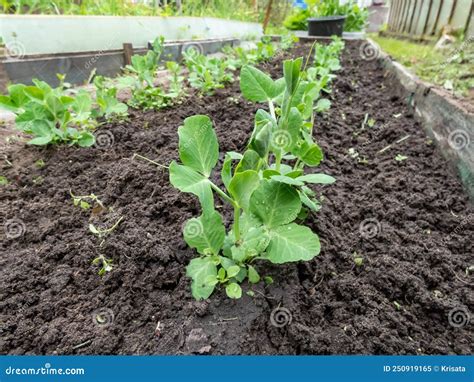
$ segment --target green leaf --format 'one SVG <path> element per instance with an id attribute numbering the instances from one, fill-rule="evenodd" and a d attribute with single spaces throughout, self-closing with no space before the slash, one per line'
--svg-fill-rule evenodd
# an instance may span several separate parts
<path id="1" fill-rule="evenodd" d="M 223 224 L 221 215 L 217 212 L 213 211 L 204 214 L 197 218 L 193 218 L 187 221 L 183 231 L 184 239 L 189 246 L 196 249 L 200 254 L 205 254 L 209 251 L 213 254 L 218 255 L 224 243 L 225 235 L 225 228 Z"/>
<path id="2" fill-rule="evenodd" d="M 283 65 L 283 69 L 286 86 L 288 93 L 291 94 L 297 89 L 303 59 L 301 57 L 294 60 L 288 60 L 284 61 Z"/>
<path id="3" fill-rule="evenodd" d="M 44 92 L 39 88 L 35 86 L 26 86 L 24 89 L 25 94 L 29 97 L 34 100 L 41 101 L 44 99 Z"/>
<path id="4" fill-rule="evenodd" d="M 232 160 L 231 156 L 227 153 L 224 160 L 221 172 L 221 176 L 223 183 L 227 190 L 228 190 L 230 182 L 232 178 Z"/>
<path id="5" fill-rule="evenodd" d="M 255 268 L 250 265 L 248 267 L 248 276 L 249 282 L 255 284 L 259 282 L 260 281 L 260 277 L 258 273 L 255 269 Z"/>
<path id="6" fill-rule="evenodd" d="M 208 116 L 200 115 L 185 118 L 184 126 L 179 127 L 178 131 L 179 139 L 179 153 L 182 163 L 191 168 L 208 177 L 218 161 L 219 149 L 217 138 L 210 119 Z"/>
<path id="7" fill-rule="evenodd" d="M 324 98 L 319 100 L 318 99 L 317 105 L 316 103 L 315 110 L 318 112 L 322 112 L 326 111 L 330 109 L 331 104 L 330 100 Z"/>
<path id="8" fill-rule="evenodd" d="M 87 120 L 90 116 L 92 107 L 92 100 L 90 94 L 84 91 L 80 91 L 76 96 L 73 104 L 72 105 L 72 109 L 75 113 L 75 118 L 79 121 L 83 121 Z"/>
<path id="9" fill-rule="evenodd" d="M 331 184 L 333 183 L 337 180 L 331 176 L 324 174 L 309 174 L 307 175 L 299 176 L 296 180 L 307 183 L 320 184 Z"/>
<path id="10" fill-rule="evenodd" d="M 275 123 L 273 119 L 269 114 L 262 110 L 258 110 L 255 117 L 255 126 L 251 136 L 249 145 L 261 158 L 265 158 L 267 154 L 269 148 L 271 132 Z"/>
<path id="11" fill-rule="evenodd" d="M 240 78 L 240 88 L 244 97 L 249 100 L 255 102 L 264 102 L 273 99 L 280 94 L 283 88 L 273 81 L 270 76 L 259 70 L 254 67 L 249 66 L 245 66 L 241 69 Z"/>
<path id="12" fill-rule="evenodd" d="M 321 149 L 316 143 L 310 144 L 304 142 L 300 148 L 299 148 L 295 154 L 308 166 L 318 166 L 323 158 L 323 154 Z"/>
<path id="13" fill-rule="evenodd" d="M 259 184 L 259 177 L 257 172 L 252 170 L 247 170 L 247 171 L 236 173 L 232 179 L 230 183 L 228 188 L 229 192 L 233 198 L 244 211 L 247 211 L 249 208 L 249 201 L 252 194 Z"/>
<path id="14" fill-rule="evenodd" d="M 299 180 L 300 179 L 296 179 L 283 175 L 275 175 L 271 177 L 272 180 L 283 183 L 291 185 L 299 186 L 303 186 L 304 184 L 305 183 Z"/>
<path id="15" fill-rule="evenodd" d="M 228 297 L 233 299 L 237 299 L 241 298 L 242 294 L 242 291 L 240 286 L 236 283 L 231 283 L 226 286 L 226 293 Z"/>
<path id="16" fill-rule="evenodd" d="M 95 142 L 95 137 L 92 133 L 86 132 L 82 132 L 78 140 L 77 141 L 80 147 L 91 147 Z"/>
<path id="17" fill-rule="evenodd" d="M 46 135 L 48 136 L 42 136 L 34 138 L 26 143 L 33 145 L 39 145 L 37 146 L 45 145 L 49 144 L 52 140 L 52 136 L 50 135 Z"/>
<path id="18" fill-rule="evenodd" d="M 260 158 L 259 154 L 255 151 L 250 149 L 246 151 L 245 152 L 243 158 L 241 159 L 239 163 L 236 167 L 235 172 L 236 173 L 242 172 L 248 170 L 253 170 L 257 171 L 259 166 Z"/>
<path id="19" fill-rule="evenodd" d="M 170 165 L 169 169 L 170 177 L 170 183 L 176 188 L 183 192 L 191 193 L 198 196 L 204 212 L 214 211 L 214 200 L 209 180 L 204 176 L 189 167 L 180 165 L 173 161 Z"/>
<path id="20" fill-rule="evenodd" d="M 271 228 L 292 222 L 297 216 L 301 208 L 301 202 L 299 197 L 297 191 L 287 184 L 266 180 L 262 180 L 258 188 L 255 190 L 250 199 L 250 211 L 254 214 L 267 226 Z"/>
<path id="21" fill-rule="evenodd" d="M 321 209 L 321 205 L 316 201 L 310 198 L 310 196 L 306 193 L 302 191 L 300 192 L 299 193 L 300 199 L 304 205 L 313 211 L 317 212 L 318 211 Z"/>
<path id="22" fill-rule="evenodd" d="M 186 269 L 186 275 L 193 280 L 191 286 L 193 297 L 198 300 L 207 298 L 211 295 L 215 288 L 215 285 L 211 285 L 206 282 L 209 278 L 209 276 L 217 277 L 217 268 L 213 261 L 211 257 L 206 257 L 204 258 L 198 258 L 192 259 Z"/>
<path id="23" fill-rule="evenodd" d="M 266 258 L 273 263 L 278 264 L 297 261 L 309 261 L 320 253 L 320 244 L 318 236 L 312 232 L 310 228 L 293 223 L 287 225 L 276 227 L 270 231 L 271 240 L 266 252 Z"/>
<path id="24" fill-rule="evenodd" d="M 26 94 L 24 90 L 25 90 L 26 86 L 22 84 L 13 84 L 15 85 L 10 85 L 8 88 L 9 96 L 11 103 L 12 106 L 18 107 L 22 107 L 26 104 L 30 102 L 29 98 Z"/>
<path id="25" fill-rule="evenodd" d="M 90 232 L 91 232 L 96 235 L 99 235 L 100 233 L 97 229 L 93 224 L 89 224 L 89 228 Z"/>
<path id="26" fill-rule="evenodd" d="M 235 277 L 240 271 L 240 267 L 237 265 L 236 265 L 229 267 L 227 270 L 227 278 L 230 278 L 228 279 Z"/>
<path id="27" fill-rule="evenodd" d="M 60 118 L 65 109 L 59 98 L 52 94 L 48 94 L 45 99 L 48 109 L 55 117 Z"/>

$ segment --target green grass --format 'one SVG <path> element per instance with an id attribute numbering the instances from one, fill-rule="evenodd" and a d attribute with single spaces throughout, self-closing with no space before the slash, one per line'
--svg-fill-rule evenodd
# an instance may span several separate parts
<path id="1" fill-rule="evenodd" d="M 459 43 L 442 50 L 438 50 L 434 49 L 434 44 L 428 44 L 416 43 L 405 40 L 383 37 L 376 35 L 369 36 L 380 45 L 381 49 L 390 55 L 396 60 L 408 68 L 419 77 L 424 80 L 446 88 L 453 91 L 457 96 L 464 96 L 473 97 L 474 83 L 474 43 Z"/>

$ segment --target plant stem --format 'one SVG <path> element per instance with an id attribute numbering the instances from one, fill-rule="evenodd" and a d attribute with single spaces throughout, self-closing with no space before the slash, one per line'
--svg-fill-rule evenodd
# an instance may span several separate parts
<path id="1" fill-rule="evenodd" d="M 276 155 L 275 153 L 275 160 L 276 158 L 275 165 L 275 170 L 279 172 L 280 171 L 280 167 L 282 158 L 281 153 L 277 153 Z"/>
<path id="2" fill-rule="evenodd" d="M 133 160 L 136 157 L 147 161 L 160 167 L 168 169 L 170 167 L 161 164 L 148 158 L 141 155 L 135 153 L 132 158 Z"/>
<path id="3" fill-rule="evenodd" d="M 272 101 L 270 99 L 268 102 L 269 106 L 269 110 L 271 115 L 275 120 L 276 122 L 276 115 L 274 105 Z"/>
<path id="4" fill-rule="evenodd" d="M 211 188 L 223 199 L 229 203 L 234 207 L 234 210 L 238 206 L 232 198 L 230 197 L 217 186 L 212 182 L 210 182 Z"/>
<path id="5" fill-rule="evenodd" d="M 240 241 L 240 208 L 236 205 L 234 205 L 234 221 L 233 230 L 236 243 Z"/>

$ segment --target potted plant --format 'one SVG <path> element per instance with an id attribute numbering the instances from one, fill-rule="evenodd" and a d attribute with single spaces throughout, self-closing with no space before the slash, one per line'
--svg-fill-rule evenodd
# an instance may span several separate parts
<path id="1" fill-rule="evenodd" d="M 331 36 L 333 35 L 342 36 L 343 32 L 363 32 L 368 18 L 368 10 L 360 7 L 352 1 L 345 4 L 340 4 L 339 0 L 305 0 L 305 7 L 298 6 L 284 21 L 284 25 L 287 29 L 294 30 L 307 30 L 310 36 Z"/>

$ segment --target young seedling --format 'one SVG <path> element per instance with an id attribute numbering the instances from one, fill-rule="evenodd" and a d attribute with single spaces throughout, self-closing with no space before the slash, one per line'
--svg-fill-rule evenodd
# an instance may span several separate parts
<path id="1" fill-rule="evenodd" d="M 0 176 L 0 185 L 8 185 L 9 183 L 8 179 L 4 176 Z"/>
<path id="2" fill-rule="evenodd" d="M 41 168 L 43 168 L 45 165 L 45 163 L 43 159 L 39 159 L 35 161 L 35 163 L 36 167 Z"/>
<path id="3" fill-rule="evenodd" d="M 28 143 L 34 145 L 43 145 L 63 143 L 76 144 L 82 147 L 92 146 L 95 142 L 94 136 L 91 132 L 97 124 L 92 117 L 92 99 L 86 91 L 80 90 L 73 96 L 65 90 L 69 87 L 64 81 L 64 76 L 58 75 L 61 84 L 56 88 L 50 87 L 46 82 L 35 79 L 33 80 L 34 86 L 29 86 L 21 84 L 15 84 L 8 87 L 8 96 L 0 95 L 0 107 L 16 114 L 16 126 L 25 133 L 34 137 Z"/>
<path id="4" fill-rule="evenodd" d="M 354 264 L 358 267 L 361 267 L 363 264 L 363 257 L 356 252 L 354 252 L 353 255 Z"/>
<path id="5" fill-rule="evenodd" d="M 397 156 L 395 158 L 396 161 L 399 162 L 406 161 L 404 160 L 408 159 L 408 156 L 405 156 L 401 154 L 397 154 Z"/>
<path id="6" fill-rule="evenodd" d="M 70 189 L 70 195 L 73 199 L 73 202 L 74 206 L 78 206 L 83 209 L 87 210 L 91 208 L 91 203 L 89 202 L 93 202 L 97 204 L 100 209 L 105 211 L 107 209 L 106 208 L 100 200 L 95 194 L 91 193 L 90 195 L 78 196 L 74 195 Z"/>
<path id="7" fill-rule="evenodd" d="M 319 251 L 319 238 L 308 228 L 294 223 L 302 207 L 298 191 L 290 185 L 264 177 L 263 172 L 267 166 L 255 157 L 256 152 L 250 149 L 243 155 L 228 153 L 228 158 L 241 158 L 233 174 L 228 160 L 224 166 L 222 177 L 227 192 L 223 191 L 209 179 L 212 170 L 216 164 L 219 156 L 217 139 L 209 118 L 205 116 L 195 116 L 186 119 L 184 125 L 179 128 L 179 153 L 182 164 L 173 161 L 170 166 L 170 181 L 179 190 L 195 194 L 200 200 L 203 212 L 201 216 L 188 221 L 184 229 L 184 240 L 203 256 L 192 260 L 187 269 L 187 275 L 193 279 L 192 287 L 193 295 L 196 299 L 209 297 L 218 283 L 225 285 L 227 295 L 232 298 L 239 298 L 242 292 L 239 284 L 246 278 L 253 284 L 261 279 L 253 264 L 254 260 L 263 259 L 278 263 L 312 259 Z M 234 208 L 234 221 L 231 229 L 227 234 L 221 216 L 214 208 L 213 191 Z M 303 186 L 304 180 L 298 180 Z"/>
<path id="8" fill-rule="evenodd" d="M 104 117 L 108 121 L 120 121 L 125 120 L 128 116 L 128 106 L 117 99 L 117 95 L 118 89 L 112 85 L 112 82 L 104 77 L 100 76 L 95 76 L 94 81 L 94 85 L 96 89 L 96 101 L 98 108 L 93 111 L 94 118 Z"/>
<path id="9" fill-rule="evenodd" d="M 112 259 L 109 259 L 105 257 L 105 256 L 101 254 L 91 262 L 94 265 L 101 265 L 101 267 L 98 272 L 98 275 L 101 276 L 105 275 L 108 272 L 112 271 L 113 268 L 112 263 Z"/>

